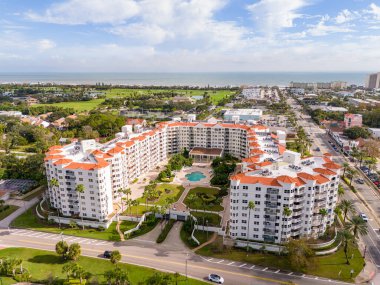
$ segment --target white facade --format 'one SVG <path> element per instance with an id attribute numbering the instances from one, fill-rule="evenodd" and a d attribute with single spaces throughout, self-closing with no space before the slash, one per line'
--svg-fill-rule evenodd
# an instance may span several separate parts
<path id="1" fill-rule="evenodd" d="M 231 121 L 235 121 L 238 117 L 238 120 L 243 121 L 247 121 L 251 120 L 256 121 L 260 120 L 264 112 L 260 109 L 229 109 L 231 110 L 227 110 L 224 114 L 224 120 Z"/>
<path id="2" fill-rule="evenodd" d="M 324 233 L 328 224 L 332 224 L 334 217 L 334 211 L 337 201 L 337 191 L 339 182 L 340 166 L 331 161 L 329 156 L 305 158 L 301 159 L 299 154 L 286 150 L 283 155 L 276 162 L 262 161 L 251 164 L 245 168 L 246 172 L 231 177 L 230 232 L 231 237 L 235 239 L 246 239 L 269 242 L 283 242 L 290 238 L 298 238 L 303 236 L 316 237 Z M 256 204 L 254 209 L 250 211 L 247 206 L 250 200 Z M 320 214 L 321 208 L 327 211 L 326 217 Z M 290 210 L 290 215 L 286 216 L 284 212 L 285 207 Z M 245 164 L 249 164 L 249 159 L 245 159 Z"/>

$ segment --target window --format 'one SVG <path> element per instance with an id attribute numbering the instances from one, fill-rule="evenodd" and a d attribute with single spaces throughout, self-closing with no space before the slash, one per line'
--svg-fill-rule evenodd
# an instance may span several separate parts
<path id="1" fill-rule="evenodd" d="M 261 195 L 260 194 L 256 194 L 255 197 L 257 198 L 261 198 Z"/>
<path id="2" fill-rule="evenodd" d="M 255 201 L 255 205 L 260 205 L 260 201 Z"/>

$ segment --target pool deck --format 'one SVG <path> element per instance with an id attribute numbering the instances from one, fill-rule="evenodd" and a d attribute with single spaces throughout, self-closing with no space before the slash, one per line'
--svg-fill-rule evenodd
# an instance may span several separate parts
<path id="1" fill-rule="evenodd" d="M 183 187 L 190 186 L 188 187 L 201 186 L 210 186 L 210 180 L 212 176 L 212 170 L 210 164 L 211 163 L 195 163 L 190 167 L 186 167 L 181 170 L 182 171 L 177 172 L 173 181 L 174 184 L 179 184 L 185 186 Z M 187 174 L 191 174 L 193 172 L 199 172 L 204 173 L 205 177 L 198 181 L 189 181 L 186 176 Z"/>

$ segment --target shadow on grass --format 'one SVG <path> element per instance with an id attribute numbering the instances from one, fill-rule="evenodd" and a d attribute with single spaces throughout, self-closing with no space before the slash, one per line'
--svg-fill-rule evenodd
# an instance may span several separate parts
<path id="1" fill-rule="evenodd" d="M 66 262 L 62 257 L 50 254 L 45 254 L 47 255 L 38 255 L 31 258 L 27 260 L 32 263 L 43 264 L 62 264 Z"/>

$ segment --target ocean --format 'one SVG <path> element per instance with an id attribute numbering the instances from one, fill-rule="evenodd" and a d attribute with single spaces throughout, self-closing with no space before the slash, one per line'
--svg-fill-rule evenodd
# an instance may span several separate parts
<path id="1" fill-rule="evenodd" d="M 28 83 L 32 84 L 41 83 L 69 84 L 73 85 L 78 84 L 93 84 L 100 83 L 118 85 L 173 86 L 177 85 L 184 86 L 216 87 L 250 85 L 287 86 L 291 81 L 302 82 L 321 82 L 344 81 L 349 84 L 364 85 L 368 73 L 363 72 L 359 73 L 317 72 L 224 72 L 190 73 L 89 73 L 63 73 L 53 72 L 19 73 L 10 73 L 0 72 L 0 84 L 9 83 Z"/>

